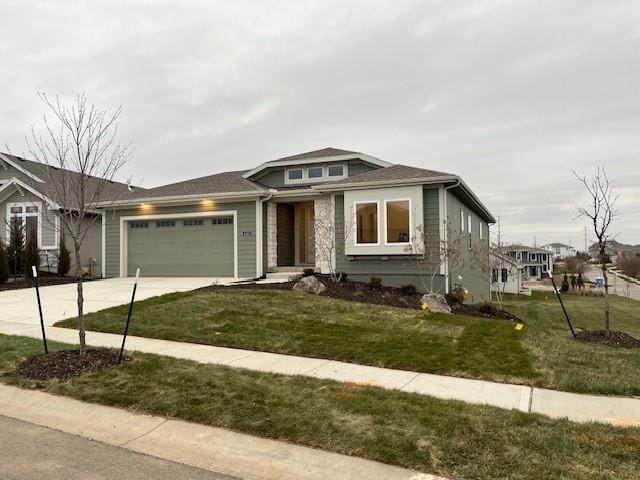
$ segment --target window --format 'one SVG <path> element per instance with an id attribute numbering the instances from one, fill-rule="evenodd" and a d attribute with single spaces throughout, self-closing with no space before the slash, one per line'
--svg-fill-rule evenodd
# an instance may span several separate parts
<path id="1" fill-rule="evenodd" d="M 498 269 L 494 268 L 493 270 L 492 268 L 492 281 L 493 283 L 497 283 L 498 281 Z"/>
<path id="2" fill-rule="evenodd" d="M 378 244 L 378 205 L 375 201 L 370 203 L 356 203 L 356 244 Z"/>
<path id="3" fill-rule="evenodd" d="M 385 202 L 386 204 L 386 242 L 390 244 L 399 243 L 409 243 L 410 239 L 410 200 L 394 200 Z"/>
<path id="4" fill-rule="evenodd" d="M 289 180 L 302 180 L 303 178 L 303 170 L 301 169 L 292 169 L 287 171 L 287 175 Z"/>
<path id="5" fill-rule="evenodd" d="M 502 283 L 506 283 L 508 280 L 508 272 L 507 268 L 502 268 L 501 271 L 501 279 Z"/>
<path id="6" fill-rule="evenodd" d="M 307 170 L 307 176 L 309 179 L 313 179 L 322 178 L 323 176 L 323 167 L 309 167 Z"/>
<path id="7" fill-rule="evenodd" d="M 212 219 L 212 224 L 215 225 L 232 225 L 233 223 L 233 217 L 218 217 Z"/>
<path id="8" fill-rule="evenodd" d="M 156 227 L 159 228 L 166 228 L 175 227 L 175 220 L 159 220 L 157 221 L 156 222 Z"/>
<path id="9" fill-rule="evenodd" d="M 11 208 L 10 206 L 10 211 L 11 215 L 22 214 L 23 212 L 23 207 L 21 206 L 12 206 Z"/>
<path id="10" fill-rule="evenodd" d="M 460 213 L 461 227 L 461 232 L 464 232 L 465 228 L 464 213 L 464 212 L 461 208 Z"/>
<path id="11" fill-rule="evenodd" d="M 24 229 L 25 243 L 27 243 L 34 237 L 39 248 L 41 248 L 40 240 L 39 236 L 40 232 L 40 210 L 38 205 L 34 204 L 7 204 L 8 219 L 10 218 L 12 223 L 15 223 Z"/>
<path id="12" fill-rule="evenodd" d="M 39 210 L 38 206 L 26 206 L 26 213 L 29 214 L 37 214 Z"/>
<path id="13" fill-rule="evenodd" d="M 183 220 L 183 226 L 203 226 L 204 224 L 204 220 L 202 219 L 197 218 L 193 219 L 187 219 Z"/>
<path id="14" fill-rule="evenodd" d="M 480 240 L 482 240 L 484 235 L 483 234 L 483 230 L 484 230 L 483 226 L 483 222 L 481 221 L 478 222 L 479 226 L 479 236 Z"/>
<path id="15" fill-rule="evenodd" d="M 139 229 L 148 228 L 149 226 L 149 222 L 147 221 L 133 221 L 129 223 L 130 228 L 133 229 Z"/>
<path id="16" fill-rule="evenodd" d="M 468 233 L 468 247 L 470 251 L 472 248 L 472 220 L 470 215 L 467 215 L 467 219 L 468 227 L 467 229 Z"/>
<path id="17" fill-rule="evenodd" d="M 535 253 L 531 253 L 530 255 L 530 259 L 531 261 L 535 261 L 536 259 L 536 255 Z"/>
<path id="18" fill-rule="evenodd" d="M 328 176 L 331 177 L 340 177 L 344 176 L 344 166 L 342 165 L 334 165 L 328 167 Z"/>

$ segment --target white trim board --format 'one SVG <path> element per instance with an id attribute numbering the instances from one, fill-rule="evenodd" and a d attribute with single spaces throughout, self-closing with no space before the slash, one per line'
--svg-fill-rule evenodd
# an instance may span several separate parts
<path id="1" fill-rule="evenodd" d="M 120 238 L 120 278 L 127 277 L 126 267 L 127 263 L 127 248 L 126 250 L 128 228 L 125 228 L 125 223 L 130 221 L 141 220 L 173 219 L 201 217 L 233 216 L 234 222 L 234 278 L 238 278 L 238 233 L 237 210 L 229 210 L 225 211 L 215 211 L 167 214 L 150 214 L 142 215 L 122 216 L 119 218 Z"/>

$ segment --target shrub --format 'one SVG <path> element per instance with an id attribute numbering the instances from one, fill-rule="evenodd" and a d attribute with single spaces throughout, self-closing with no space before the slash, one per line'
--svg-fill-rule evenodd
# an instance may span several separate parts
<path id="1" fill-rule="evenodd" d="M 58 256 L 58 260 L 57 271 L 58 275 L 63 276 L 68 275 L 71 265 L 71 261 L 70 252 L 66 245 L 65 240 L 65 236 L 63 232 L 60 238 L 60 246 Z"/>
<path id="2" fill-rule="evenodd" d="M 26 243 L 26 247 L 24 253 L 24 274 L 25 278 L 31 278 L 32 275 L 31 268 L 34 265 L 38 270 L 40 266 L 40 256 L 37 245 L 37 239 L 36 235 L 29 235 Z"/>
<path id="3" fill-rule="evenodd" d="M 496 315 L 498 310 L 497 309 L 494 305 L 489 302 L 485 302 L 478 305 L 478 309 L 481 313 L 489 315 Z"/>
<path id="4" fill-rule="evenodd" d="M 447 301 L 450 305 L 461 304 L 464 302 L 464 296 L 462 292 L 458 291 L 447 293 L 445 297 Z"/>
<path id="5" fill-rule="evenodd" d="M 382 288 L 382 278 L 377 276 L 371 276 L 370 278 L 369 287 L 374 290 L 378 290 Z"/>
<path id="6" fill-rule="evenodd" d="M 569 291 L 570 289 L 568 277 L 566 273 L 565 273 L 563 277 L 562 283 L 561 286 L 561 291 L 565 293 Z"/>
<path id="7" fill-rule="evenodd" d="M 24 230 L 22 224 L 18 219 L 14 218 L 10 223 L 9 230 L 9 243 L 7 251 L 9 257 L 10 271 L 13 276 L 23 272 L 24 252 L 25 245 L 24 244 Z"/>
<path id="8" fill-rule="evenodd" d="M 315 272 L 316 271 L 312 268 L 306 268 L 304 269 L 303 270 L 303 277 L 313 276 Z"/>
<path id="9" fill-rule="evenodd" d="M 577 279 L 576 283 L 577 283 L 578 288 L 581 289 L 584 287 L 584 281 L 582 275 L 582 273 L 579 273 Z"/>
<path id="10" fill-rule="evenodd" d="M 10 273 L 9 266 L 7 251 L 3 245 L 0 238 L 0 284 L 4 284 L 8 281 Z"/>
<path id="11" fill-rule="evenodd" d="M 401 285 L 400 289 L 404 295 L 414 295 L 417 293 L 417 289 L 415 285 L 411 284 Z"/>

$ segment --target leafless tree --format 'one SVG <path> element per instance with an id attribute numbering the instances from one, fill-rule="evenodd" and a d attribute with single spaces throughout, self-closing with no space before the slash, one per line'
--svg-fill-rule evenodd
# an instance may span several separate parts
<path id="1" fill-rule="evenodd" d="M 32 126 L 30 138 L 26 139 L 32 158 L 44 165 L 40 174 L 44 182 L 39 187 L 45 197 L 55 199 L 61 229 L 72 242 L 77 284 L 77 299 L 80 352 L 86 352 L 84 313 L 83 276 L 80 251 L 84 240 L 93 223 L 99 220 L 98 203 L 104 201 L 115 176 L 131 157 L 132 145 L 117 143 L 118 121 L 121 111 L 119 107 L 112 115 L 89 102 L 84 94 L 79 94 L 72 105 L 64 105 L 57 95 L 54 102 L 42 92 L 39 96 L 51 116 L 44 115 L 44 133 L 41 137 Z M 110 195 L 109 200 L 118 200 Z"/>
<path id="2" fill-rule="evenodd" d="M 443 220 L 443 228 L 447 233 L 446 238 L 440 238 L 439 234 L 433 234 L 421 224 L 416 229 L 416 235 L 411 239 L 411 243 L 405 248 L 405 252 L 409 254 L 411 263 L 420 279 L 423 289 L 429 293 L 441 293 L 441 287 L 436 287 L 436 278 L 444 274 L 444 284 L 449 283 L 450 271 L 450 265 L 457 264 L 461 258 L 465 240 L 465 236 L 452 230 L 447 220 Z"/>
<path id="3" fill-rule="evenodd" d="M 341 281 L 340 272 L 337 272 L 336 263 L 337 244 L 336 233 L 336 226 L 334 216 L 334 208 L 332 204 L 329 208 L 315 208 L 314 217 L 315 247 L 315 252 L 320 263 L 326 265 L 331 279 L 335 282 Z M 349 229 L 345 228 L 345 245 L 346 243 Z"/>
<path id="4" fill-rule="evenodd" d="M 585 188 L 589 196 L 590 203 L 588 207 L 577 206 L 578 215 L 587 218 L 591 224 L 596 238 L 597 256 L 604 282 L 604 325 L 607 335 L 610 330 L 609 284 L 607 270 L 607 247 L 610 236 L 609 229 L 619 214 L 615 204 L 621 195 L 614 195 L 612 184 L 607 175 L 604 167 L 599 166 L 594 177 L 590 178 L 580 176 L 574 171 L 574 175 Z"/>

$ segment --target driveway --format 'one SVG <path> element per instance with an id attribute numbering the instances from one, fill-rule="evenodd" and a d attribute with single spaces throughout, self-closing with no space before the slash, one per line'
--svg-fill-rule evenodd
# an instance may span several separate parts
<path id="1" fill-rule="evenodd" d="M 26 327 L 39 323 L 35 288 L 0 291 L 0 333 L 9 333 L 18 334 Z M 134 278 L 113 278 L 88 282 L 84 284 L 84 311 L 88 313 L 128 303 L 131 297 Z M 60 285 L 47 286 L 40 289 L 45 325 L 52 325 L 61 320 L 77 316 L 77 296 L 76 283 Z M 228 284 L 235 279 L 211 277 L 165 278 L 142 277 L 139 282 L 135 300 L 140 300 L 173 292 L 188 291 L 214 284 Z"/>

